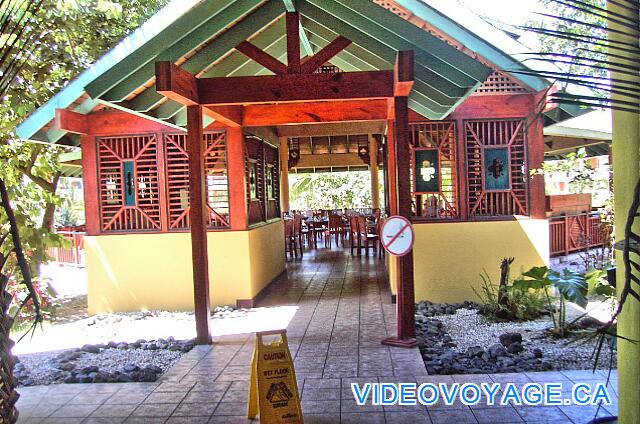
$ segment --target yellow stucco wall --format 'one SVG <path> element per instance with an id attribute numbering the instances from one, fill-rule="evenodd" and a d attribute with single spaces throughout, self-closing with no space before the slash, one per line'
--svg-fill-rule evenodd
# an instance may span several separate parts
<path id="1" fill-rule="evenodd" d="M 193 298 L 190 234 L 186 233 L 166 233 L 162 234 L 136 234 L 89 236 L 85 237 L 85 247 L 88 293 L 88 308 L 90 314 L 114 311 L 129 311 L 163 309 L 172 310 L 193 310 Z M 284 270 L 284 246 L 282 220 L 245 231 L 208 232 L 210 296 L 212 306 L 225 305 L 235 305 L 237 299 L 251 299 Z"/>
<path id="2" fill-rule="evenodd" d="M 516 257 L 511 269 L 511 277 L 516 277 L 521 272 L 533 266 L 547 265 L 549 258 L 549 238 L 548 221 L 523 218 L 518 220 L 504 221 L 444 223 L 415 224 L 414 267 L 415 295 L 416 301 L 425 300 L 436 302 L 458 302 L 466 300 L 478 300 L 471 286 L 478 288 L 481 281 L 480 275 L 485 268 L 495 284 L 499 283 L 499 261 L 504 257 Z"/>

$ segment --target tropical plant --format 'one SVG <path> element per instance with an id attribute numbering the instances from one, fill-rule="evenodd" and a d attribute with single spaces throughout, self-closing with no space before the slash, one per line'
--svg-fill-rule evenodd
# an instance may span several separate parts
<path id="1" fill-rule="evenodd" d="M 501 262 L 501 279 L 498 285 L 494 285 L 486 270 L 480 275 L 481 281 L 479 290 L 472 286 L 472 289 L 481 301 L 479 312 L 490 319 L 496 321 L 529 320 L 537 318 L 542 312 L 544 304 L 539 290 L 525 289 L 515 288 L 509 281 L 509 267 L 515 258 L 504 258 Z"/>
<path id="2" fill-rule="evenodd" d="M 567 307 L 567 302 L 572 302 L 583 308 L 587 307 L 588 303 L 587 294 L 593 293 L 610 295 L 615 292 L 614 288 L 608 284 L 604 278 L 606 272 L 602 270 L 591 269 L 584 274 L 578 273 L 565 268 L 562 272 L 555 271 L 544 266 L 542 267 L 533 267 L 513 282 L 513 287 L 522 290 L 530 289 L 541 290 L 544 294 L 548 307 L 551 312 L 551 317 L 553 324 L 553 333 L 558 336 L 563 337 L 567 335 L 569 328 L 566 315 Z M 551 287 L 558 292 L 558 307 L 556 308 L 550 292 Z"/>

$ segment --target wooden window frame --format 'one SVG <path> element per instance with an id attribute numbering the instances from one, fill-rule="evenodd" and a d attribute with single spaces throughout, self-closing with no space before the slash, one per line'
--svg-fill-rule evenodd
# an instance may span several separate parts
<path id="1" fill-rule="evenodd" d="M 447 222 L 461 220 L 459 203 L 460 197 L 459 170 L 458 139 L 457 131 L 458 123 L 454 120 L 449 121 L 415 121 L 409 123 L 410 129 L 411 153 L 410 160 L 411 188 L 412 202 L 414 203 L 412 219 L 416 222 Z M 423 150 L 438 151 L 439 188 L 438 192 L 416 192 L 415 157 L 415 152 Z M 421 213 L 422 205 L 417 204 L 426 196 L 435 196 L 439 204 L 445 204 L 444 213 L 437 216 L 425 216 Z M 429 127 L 435 127 L 431 131 L 438 131 L 436 139 L 432 138 L 429 146 L 422 146 L 424 139 L 420 139 L 415 135 L 425 131 Z M 450 169 L 451 178 L 451 184 L 446 191 L 442 177 L 442 172 L 444 168 Z M 444 162 L 448 163 L 450 167 L 443 167 Z"/>
<path id="2" fill-rule="evenodd" d="M 117 233 L 155 232 L 162 231 L 163 219 L 161 193 L 161 175 L 162 169 L 158 162 L 159 154 L 161 150 L 161 141 L 156 133 L 143 133 L 141 134 L 107 135 L 97 135 L 94 140 L 96 147 L 95 153 L 97 186 L 98 214 L 100 233 L 110 234 Z M 135 189 L 129 204 L 127 204 L 125 190 L 125 163 L 131 163 L 132 177 Z M 143 184 L 150 194 L 148 200 L 140 196 L 141 179 L 145 177 L 149 180 Z M 108 188 L 107 175 L 119 175 L 118 181 L 114 182 L 115 188 Z M 107 204 L 107 198 L 112 197 L 114 189 L 118 193 L 112 204 Z"/>
<path id="3" fill-rule="evenodd" d="M 171 206 L 177 201 L 183 202 L 182 194 L 177 197 L 172 194 L 173 181 L 177 178 L 182 180 L 182 190 L 186 190 L 186 197 L 188 202 L 189 197 L 188 180 L 188 151 L 186 145 L 186 133 L 164 132 L 162 136 L 164 143 L 165 181 L 166 211 L 168 224 L 167 228 L 169 232 L 188 231 L 190 227 L 189 220 L 189 206 L 177 208 Z M 223 153 L 224 166 L 226 178 L 227 206 L 227 218 L 207 204 L 209 212 L 207 230 L 226 230 L 230 228 L 228 165 L 228 148 L 226 131 L 222 130 L 203 132 L 203 142 L 207 144 L 205 151 L 205 178 L 207 186 L 206 198 L 207 203 L 210 195 L 209 183 L 207 178 L 216 165 L 212 155 L 215 151 L 219 151 L 218 147 L 220 142 L 224 143 Z M 173 166 L 179 169 L 187 168 L 186 172 L 172 171 Z M 177 210 L 179 212 L 177 218 L 175 214 Z"/>
<path id="4" fill-rule="evenodd" d="M 518 117 L 514 118 L 488 119 L 466 119 L 462 121 L 463 129 L 461 143 L 464 149 L 464 173 L 466 181 L 466 213 L 468 221 L 494 220 L 506 220 L 511 219 L 515 216 L 530 216 L 530 198 L 529 165 L 528 122 L 527 118 Z M 486 178 L 485 149 L 507 148 L 509 189 L 503 189 L 491 190 L 486 188 Z M 487 138 L 488 134 L 492 136 L 491 141 Z"/>

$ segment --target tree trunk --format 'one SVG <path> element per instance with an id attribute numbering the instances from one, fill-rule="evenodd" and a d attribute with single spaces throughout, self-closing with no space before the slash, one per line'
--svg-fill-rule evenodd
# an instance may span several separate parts
<path id="1" fill-rule="evenodd" d="M 514 258 L 503 258 L 500 265 L 501 272 L 498 293 L 498 302 L 500 305 L 507 306 L 508 304 L 507 286 L 508 282 L 509 270 L 511 264 L 514 260 Z"/>
<path id="2" fill-rule="evenodd" d="M 16 389 L 18 381 L 13 375 L 14 359 L 11 350 L 14 344 L 10 337 L 10 332 L 13 322 L 8 312 L 12 297 L 6 290 L 8 279 L 6 275 L 0 274 L 0 360 L 0 424 L 12 424 L 16 422 L 18 417 L 18 411 L 15 405 L 19 397 L 19 395 Z"/>
<path id="3" fill-rule="evenodd" d="M 56 205 L 53 203 L 48 203 L 45 208 L 42 221 L 42 228 L 49 229 L 53 228 L 54 224 L 54 218 L 56 209 Z M 51 183 L 51 191 L 50 189 L 51 194 L 55 195 L 60 177 L 59 173 L 54 176 L 54 177 Z"/>

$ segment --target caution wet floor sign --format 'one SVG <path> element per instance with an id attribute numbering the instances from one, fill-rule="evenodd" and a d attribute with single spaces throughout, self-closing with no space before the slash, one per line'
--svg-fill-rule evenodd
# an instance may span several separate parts
<path id="1" fill-rule="evenodd" d="M 261 423 L 265 424 L 276 423 L 303 423 L 300 401 L 295 374 L 286 336 L 286 329 L 266 332 L 260 332 L 256 334 L 256 342 L 252 360 L 251 379 L 249 393 L 248 418 L 253 419 L 259 414 Z M 275 338 L 274 342 L 264 343 L 268 338 Z"/>

